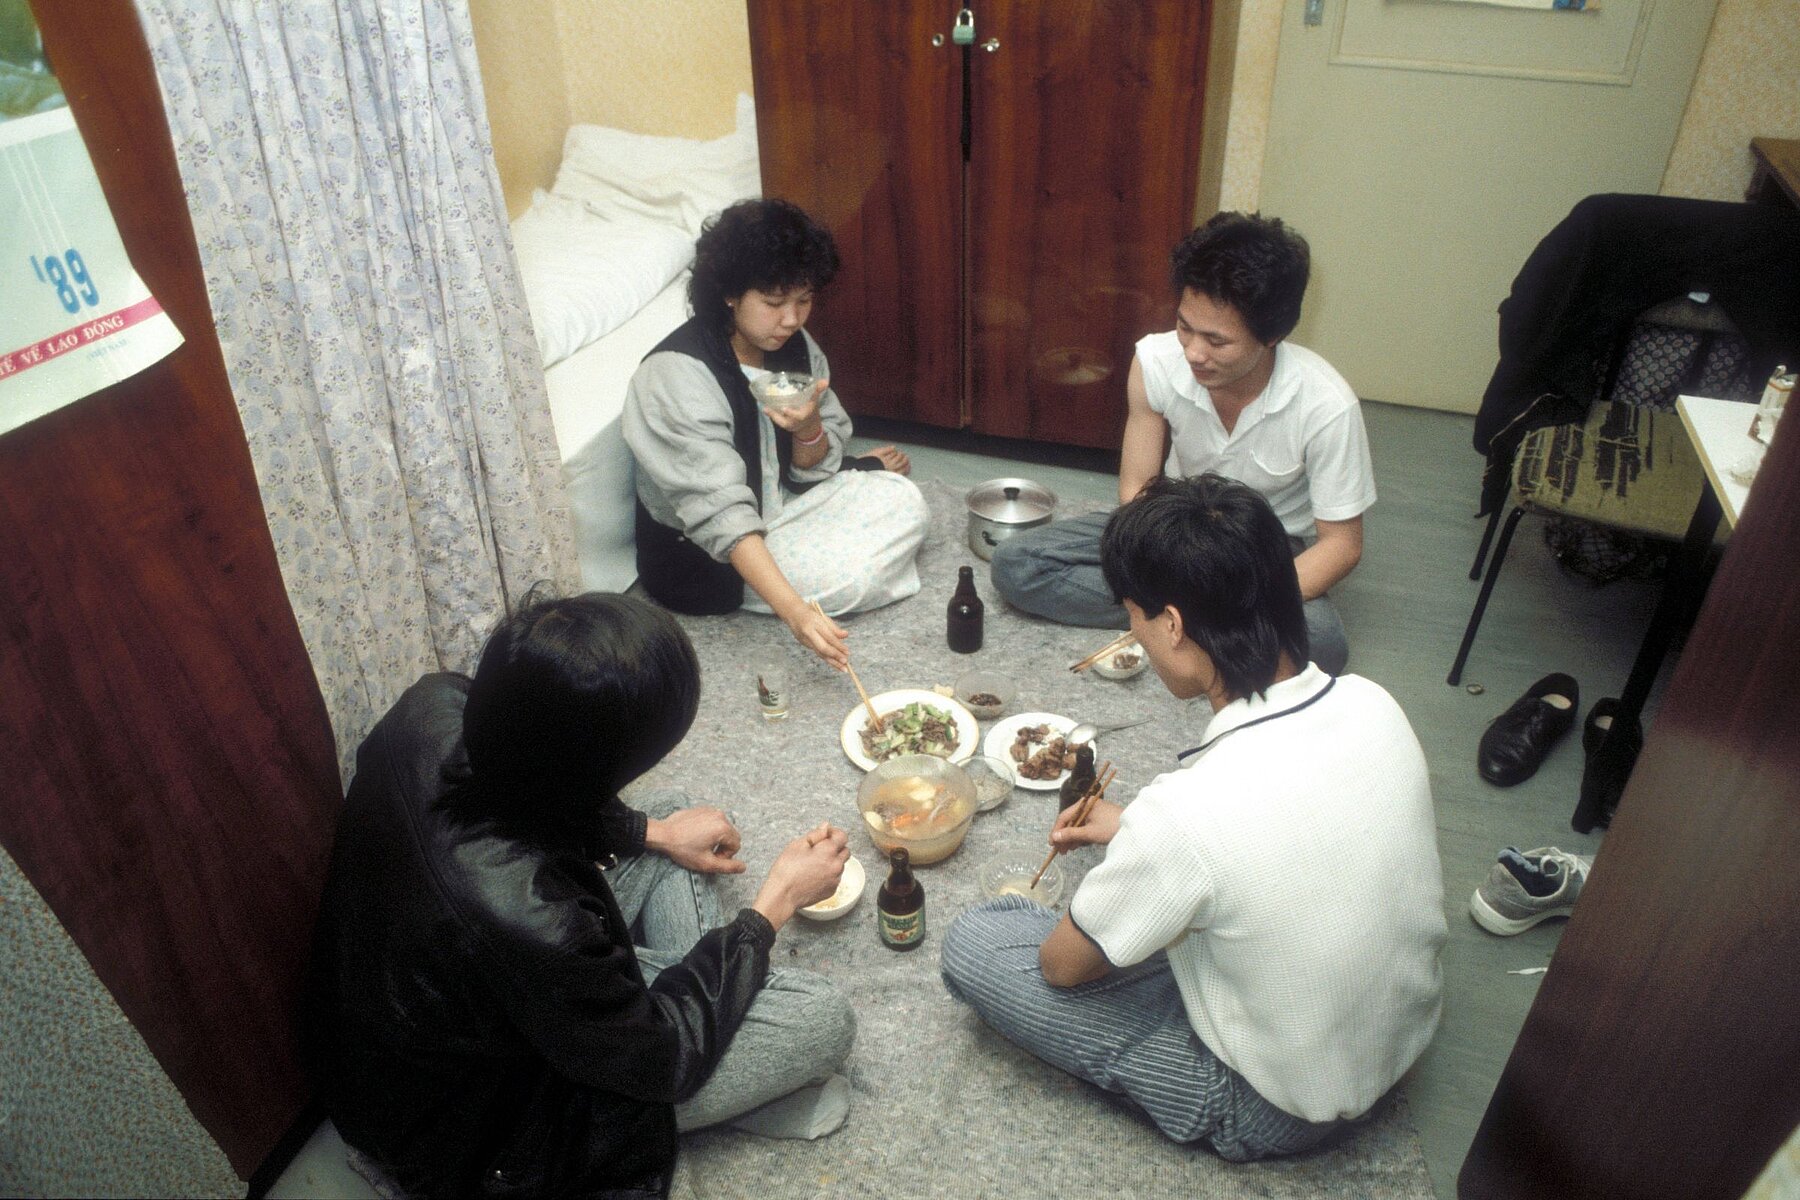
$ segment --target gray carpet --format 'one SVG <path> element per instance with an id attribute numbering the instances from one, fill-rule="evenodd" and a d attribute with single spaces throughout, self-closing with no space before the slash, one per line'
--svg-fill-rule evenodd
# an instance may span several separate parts
<path id="1" fill-rule="evenodd" d="M 853 797 L 862 774 L 839 749 L 838 728 L 857 699 L 850 682 L 801 651 L 778 621 L 742 613 L 719 618 L 683 618 L 701 659 L 705 692 L 694 731 L 641 786 L 679 786 L 735 814 L 751 871 L 722 883 L 727 910 L 747 903 L 781 844 L 824 818 L 851 829 L 851 849 L 870 872 L 870 891 L 841 921 L 816 925 L 798 919 L 780 934 L 776 964 L 804 966 L 838 981 L 856 1004 L 860 1031 L 848 1068 L 855 1094 L 849 1124 L 816 1143 L 770 1141 L 730 1131 L 685 1138 L 676 1196 L 976 1196 L 1194 1193 L 1230 1197 L 1430 1197 L 1433 1192 L 1416 1131 L 1403 1099 L 1394 1096 L 1342 1137 L 1313 1153 L 1250 1166 L 1225 1163 L 1205 1149 L 1175 1146 L 1126 1105 L 1033 1060 L 987 1029 L 946 993 L 938 977 L 937 947 L 943 928 L 978 896 L 979 866 L 1003 851 L 1040 851 L 1055 809 L 1054 793 L 1016 790 L 1006 805 L 978 817 L 962 849 L 942 864 L 918 870 L 927 892 L 927 944 L 905 955 L 881 946 L 874 927 L 873 893 L 883 865 L 858 820 Z M 1125 800 L 1197 740 L 1207 713 L 1172 700 L 1150 671 L 1123 683 L 1070 674 L 1065 666 L 1108 639 L 1106 634 L 1060 627 L 1009 611 L 993 594 L 984 568 L 966 548 L 961 491 L 926 481 L 934 528 L 920 557 L 923 592 L 899 605 L 847 619 L 854 663 L 870 691 L 948 683 L 973 664 L 1007 672 L 1019 685 L 1016 712 L 1035 708 L 1103 724 L 1156 713 L 1152 723 L 1101 739 L 1101 754 L 1121 772 L 1110 795 Z M 960 565 L 972 562 L 987 609 L 985 647 L 973 656 L 954 655 L 944 644 L 944 611 Z M 765 724 L 757 711 L 753 666 L 774 656 L 787 663 L 793 683 L 792 716 L 784 723 Z M 1098 854 L 1089 850 L 1065 859 L 1070 891 Z"/>

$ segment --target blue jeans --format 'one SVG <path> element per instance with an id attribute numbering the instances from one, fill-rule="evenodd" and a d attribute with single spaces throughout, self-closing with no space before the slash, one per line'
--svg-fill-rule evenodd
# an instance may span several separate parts
<path id="1" fill-rule="evenodd" d="M 1128 618 L 1107 587 L 1100 565 L 1100 536 L 1111 514 L 1099 513 L 1074 517 L 1025 531 L 999 543 L 991 562 L 991 579 L 996 590 L 1014 608 L 1064 624 L 1120 630 L 1127 628 Z M 1348 650 L 1345 628 L 1327 596 L 1304 602 L 1311 660 L 1329 674 L 1340 674 L 1347 664 Z M 1289 538 L 1295 555 L 1306 547 L 1302 540 Z"/>
<path id="2" fill-rule="evenodd" d="M 1166 958 L 1162 954 L 1073 989 L 1046 984 L 1038 967 L 1038 948 L 1059 921 L 1055 912 L 1019 897 L 1005 897 L 968 909 L 949 927 L 941 951 L 941 974 L 950 993 L 971 1005 L 986 1023 L 1031 1054 L 1106 1091 L 1124 1095 L 1144 1111 L 1165 1135 L 1179 1142 L 1205 1141 L 1227 1161 L 1244 1161 L 1304 1150 L 1328 1136 L 1340 1123 L 1308 1123 L 1272 1105 L 1196 1036 Z"/>
<path id="3" fill-rule="evenodd" d="M 814 973 L 797 969 L 773 969 L 708 1081 L 690 1098 L 676 1105 L 677 1127 L 686 1132 L 732 1120 L 800 1089 L 826 1080 L 845 1063 L 855 1035 L 855 1018 L 848 999 L 833 983 Z M 722 924 L 713 879 L 690 872 L 660 854 L 646 852 L 605 871 L 607 881 L 631 930 L 637 957 L 647 984 L 662 970 L 679 962 L 705 932 Z M 634 807 L 659 819 L 698 803 L 683 792 L 668 789 L 633 798 Z"/>

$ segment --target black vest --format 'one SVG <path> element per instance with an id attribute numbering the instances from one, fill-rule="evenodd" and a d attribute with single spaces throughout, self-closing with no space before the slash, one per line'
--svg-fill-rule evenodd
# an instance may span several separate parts
<path id="1" fill-rule="evenodd" d="M 636 559 L 640 580 L 651 597 L 673 611 L 711 616 L 735 611 L 744 601 L 744 580 L 730 564 L 717 562 L 687 538 L 682 530 L 660 524 L 638 500 L 635 519 Z M 759 409 L 742 369 L 726 341 L 704 329 L 697 319 L 689 318 L 649 353 L 677 352 L 699 360 L 709 369 L 727 400 L 733 418 L 733 444 L 744 465 L 746 480 L 759 514 L 763 497 Z M 769 370 L 809 373 L 810 357 L 806 336 L 798 332 L 779 349 L 766 354 L 765 365 Z M 778 478 L 784 490 L 800 493 L 815 485 L 790 479 L 793 436 L 776 426 L 775 439 L 778 456 Z"/>

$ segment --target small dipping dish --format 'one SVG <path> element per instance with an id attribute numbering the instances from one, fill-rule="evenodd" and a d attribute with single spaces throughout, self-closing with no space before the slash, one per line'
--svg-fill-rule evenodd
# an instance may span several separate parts
<path id="1" fill-rule="evenodd" d="M 845 863 L 839 885 L 834 894 L 818 904 L 798 909 L 801 915 L 816 921 L 829 921 L 838 919 L 855 907 L 866 886 L 866 872 L 860 861 L 853 855 Z"/>
<path id="2" fill-rule="evenodd" d="M 1006 676 L 990 670 L 974 669 L 962 673 L 954 683 L 954 697 L 979 719 L 989 720 L 1000 717 L 1017 697 L 1017 686 Z"/>
<path id="3" fill-rule="evenodd" d="M 1064 875 L 1059 861 L 1053 860 L 1040 878 L 1035 888 L 1029 885 L 1043 858 L 1014 852 L 991 860 L 982 867 L 979 877 L 983 895 L 991 899 L 1007 895 L 1017 895 L 1048 907 L 1054 907 L 1061 899 L 1064 887 Z"/>
<path id="4" fill-rule="evenodd" d="M 1143 672 L 1147 665 L 1147 655 L 1141 646 L 1133 645 L 1107 655 L 1093 664 L 1091 670 L 1101 677 L 1113 680 L 1124 680 L 1132 678 Z"/>
<path id="5" fill-rule="evenodd" d="M 1011 763 L 1001 759 L 982 755 L 973 757 L 962 765 L 975 788 L 978 813 L 988 811 L 999 806 L 1009 798 L 1015 785 L 1015 774 Z"/>
<path id="6" fill-rule="evenodd" d="M 759 376 L 750 382 L 750 389 L 760 405 L 766 409 L 784 409 L 798 406 L 803 403 L 814 383 L 814 378 L 809 374 L 796 372 L 775 371 Z"/>

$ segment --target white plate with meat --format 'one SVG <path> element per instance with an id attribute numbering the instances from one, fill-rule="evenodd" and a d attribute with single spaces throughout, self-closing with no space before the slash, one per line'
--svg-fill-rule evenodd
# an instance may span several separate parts
<path id="1" fill-rule="evenodd" d="M 914 723 L 904 717 L 910 705 L 920 705 L 917 715 L 928 709 L 940 714 L 917 732 L 907 734 L 903 743 L 897 738 L 889 738 L 888 747 L 871 752 L 862 736 L 868 724 L 868 708 L 860 703 L 847 714 L 840 732 L 841 746 L 850 760 L 864 770 L 871 770 L 880 760 L 911 752 L 934 753 L 957 764 L 971 758 L 980 742 L 979 726 L 975 717 L 957 701 L 925 689 L 900 689 L 875 695 L 870 699 L 887 724 L 901 723 L 910 727 Z"/>
<path id="2" fill-rule="evenodd" d="M 1051 740 L 1061 740 L 1078 722 L 1060 715 L 1040 712 L 1028 712 L 1005 718 L 991 726 L 984 741 L 983 754 L 1004 760 L 1014 766 L 1016 787 L 1030 790 L 1056 790 L 1069 775 L 1066 767 L 1054 775 L 1043 778 L 1031 778 L 1025 772 L 1025 764 L 1012 752 L 1021 730 L 1043 727 L 1046 736 L 1030 744 L 1030 756 L 1046 753 Z M 1098 742 L 1096 738 L 1093 744 L 1098 755 Z M 1072 762 L 1072 749 L 1067 760 Z"/>

